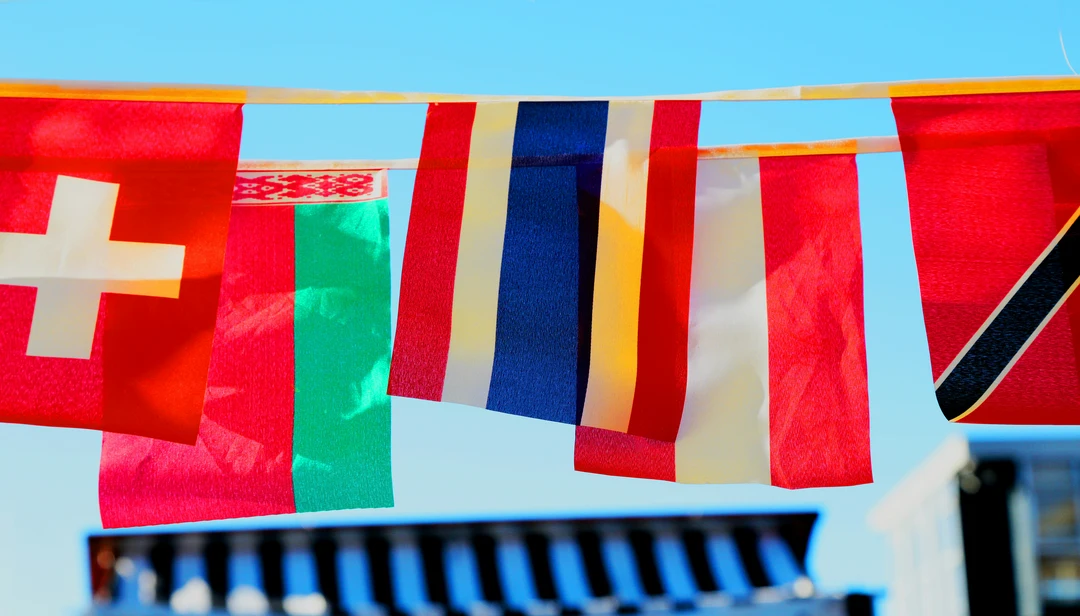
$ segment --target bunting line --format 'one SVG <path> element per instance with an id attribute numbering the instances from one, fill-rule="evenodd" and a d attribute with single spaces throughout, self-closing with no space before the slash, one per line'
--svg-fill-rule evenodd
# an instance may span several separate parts
<path id="1" fill-rule="evenodd" d="M 757 158 L 810 155 L 887 153 L 900 151 L 899 139 L 895 136 L 876 136 L 855 138 L 788 143 L 748 144 L 698 148 L 698 160 L 744 158 Z M 275 170 L 318 171 L 331 171 L 367 169 L 416 170 L 418 158 L 399 159 L 321 160 L 293 160 L 289 161 L 267 160 L 240 160 L 238 169 L 242 171 Z"/>
<path id="2" fill-rule="evenodd" d="M 943 79 L 778 87 L 772 88 L 732 90 L 670 95 L 597 97 L 538 95 L 487 95 L 411 92 L 361 91 L 245 86 L 51 80 L 0 79 L 0 98 L 41 98 L 131 101 L 266 104 L 420 104 L 450 102 L 505 102 L 650 100 L 756 101 L 868 99 L 932 96 L 1080 90 L 1080 75 L 1003 77 L 967 79 Z"/>

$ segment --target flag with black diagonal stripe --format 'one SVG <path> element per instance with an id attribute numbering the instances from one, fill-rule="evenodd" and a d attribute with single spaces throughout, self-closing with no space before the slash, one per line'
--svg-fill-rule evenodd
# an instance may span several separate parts
<path id="1" fill-rule="evenodd" d="M 892 101 L 904 157 L 913 237 L 937 400 L 949 421 L 990 424 L 1080 424 L 1080 298 L 1072 296 L 1080 277 L 1080 92 L 898 98 Z"/>

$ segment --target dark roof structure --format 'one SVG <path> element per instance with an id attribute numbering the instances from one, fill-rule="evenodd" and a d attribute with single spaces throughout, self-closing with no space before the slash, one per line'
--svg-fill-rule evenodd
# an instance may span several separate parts
<path id="1" fill-rule="evenodd" d="M 820 595 L 806 573 L 806 555 L 816 513 L 777 513 L 756 515 L 676 515 L 499 521 L 464 523 L 371 524 L 342 527 L 197 533 L 105 534 L 89 537 L 94 616 L 143 616 L 178 613 L 391 616 L 571 616 L 702 611 L 737 614 L 863 615 L 872 613 L 870 597 L 862 595 Z"/>

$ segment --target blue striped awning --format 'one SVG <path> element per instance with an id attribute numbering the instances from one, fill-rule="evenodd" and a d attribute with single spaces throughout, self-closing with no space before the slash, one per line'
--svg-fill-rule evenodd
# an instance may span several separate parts
<path id="1" fill-rule="evenodd" d="M 787 602 L 801 614 L 870 614 L 864 608 L 851 612 L 849 598 L 819 595 L 805 570 L 806 548 L 816 516 L 812 513 L 747 516 L 672 516 L 439 524 L 393 525 L 215 533 L 93 536 L 90 540 L 95 615 L 110 616 L 176 613 L 392 616 L 575 616 L 678 611 L 687 612 L 729 606 L 751 615 L 755 605 L 768 606 L 770 615 Z"/>

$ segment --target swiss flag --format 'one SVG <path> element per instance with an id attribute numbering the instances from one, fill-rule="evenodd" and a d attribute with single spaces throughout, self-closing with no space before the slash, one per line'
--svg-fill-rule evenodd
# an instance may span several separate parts
<path id="1" fill-rule="evenodd" d="M 241 105 L 29 99 L 0 99 L 0 324 L 0 421 L 97 429 L 194 444 L 202 412 L 242 125 Z"/>

